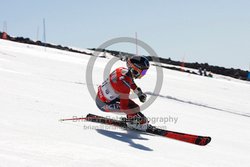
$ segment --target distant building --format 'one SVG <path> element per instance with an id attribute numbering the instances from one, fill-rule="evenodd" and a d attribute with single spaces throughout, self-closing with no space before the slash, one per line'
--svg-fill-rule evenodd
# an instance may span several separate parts
<path id="1" fill-rule="evenodd" d="M 7 39 L 8 37 L 6 32 L 3 32 L 2 35 L 2 39 Z"/>
<path id="2" fill-rule="evenodd" d="M 248 72 L 248 78 L 247 78 L 250 82 L 250 72 Z"/>

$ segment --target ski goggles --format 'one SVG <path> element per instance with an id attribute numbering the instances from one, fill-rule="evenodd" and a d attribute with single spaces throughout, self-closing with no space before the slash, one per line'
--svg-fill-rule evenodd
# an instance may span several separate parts
<path id="1" fill-rule="evenodd" d="M 137 68 L 136 68 L 132 70 L 132 72 L 136 78 L 137 78 L 141 77 L 145 75 L 147 71 L 147 69 L 141 70 Z"/>
<path id="2" fill-rule="evenodd" d="M 134 65 L 129 61 L 128 62 L 129 66 L 133 69 L 132 71 L 133 75 L 137 78 L 140 78 L 145 75 L 148 69 L 146 69 L 142 70 L 137 67 Z"/>
<path id="3" fill-rule="evenodd" d="M 144 76 L 147 72 L 147 70 L 143 70 L 140 72 L 133 69 L 132 72 L 136 78 L 138 78 Z"/>
<path id="4" fill-rule="evenodd" d="M 147 73 L 147 69 L 143 69 L 145 70 L 142 70 L 141 75 L 143 76 Z"/>

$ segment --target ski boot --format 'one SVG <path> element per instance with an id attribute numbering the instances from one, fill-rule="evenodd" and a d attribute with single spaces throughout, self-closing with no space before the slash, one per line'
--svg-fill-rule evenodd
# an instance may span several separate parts
<path id="1" fill-rule="evenodd" d="M 149 122 L 147 118 L 140 112 L 133 114 L 129 114 L 127 115 L 127 119 L 126 123 L 128 128 L 133 129 L 134 129 L 142 131 L 146 131 L 149 126 Z"/>

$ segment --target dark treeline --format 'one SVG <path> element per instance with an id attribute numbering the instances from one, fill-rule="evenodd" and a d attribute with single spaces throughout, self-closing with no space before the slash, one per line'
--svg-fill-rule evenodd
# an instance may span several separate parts
<path id="1" fill-rule="evenodd" d="M 195 74 L 199 74 L 198 73 L 188 70 L 184 70 L 181 68 L 184 64 L 185 67 L 199 70 L 200 69 L 205 70 L 212 73 L 232 77 L 237 79 L 246 80 L 248 79 L 248 71 L 245 71 L 240 69 L 228 68 L 217 66 L 210 65 L 207 63 L 197 63 L 199 62 L 191 63 L 171 60 L 171 58 L 163 58 L 159 57 L 161 58 L 154 59 L 154 61 L 158 61 L 163 64 L 168 64 L 176 66 L 179 66 L 179 68 L 177 67 L 171 67 L 162 65 L 163 68 L 167 68 L 169 69 L 181 71 Z M 129 57 L 135 55 L 133 54 L 124 52 L 109 50 L 99 50 L 108 52 L 117 57 L 119 57 L 122 59 L 126 59 L 126 57 Z M 151 62 L 153 59 L 154 58 L 150 56 L 146 56 Z M 90 50 L 95 50 L 94 48 Z"/>
<path id="2" fill-rule="evenodd" d="M 77 53 L 87 54 L 91 55 L 92 54 L 88 53 L 74 49 L 67 47 L 59 45 L 55 45 L 47 43 L 46 43 L 39 41 L 34 41 L 28 38 L 20 37 L 12 37 L 8 35 L 7 36 L 7 40 L 13 41 L 16 42 L 24 43 L 29 44 L 41 46 L 45 46 L 47 47 L 54 48 L 62 50 L 69 51 Z M 0 39 L 3 35 L 3 32 L 0 32 Z"/>

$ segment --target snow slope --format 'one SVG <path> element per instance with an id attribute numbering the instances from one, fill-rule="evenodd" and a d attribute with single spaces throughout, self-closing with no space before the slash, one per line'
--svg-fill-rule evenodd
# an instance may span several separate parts
<path id="1" fill-rule="evenodd" d="M 156 100 L 150 107 L 142 112 L 151 119 L 152 124 L 165 128 L 182 132 L 211 136 L 212 140 L 210 144 L 204 147 L 194 145 L 161 137 L 119 129 L 88 122 L 59 122 L 57 119 L 85 116 L 88 112 L 105 116 L 118 117 L 117 115 L 104 113 L 98 110 L 88 91 L 85 78 L 86 67 L 90 56 L 73 53 L 52 49 L 0 40 L 0 163 L 0 167 L 55 166 L 71 166 L 75 167 L 84 166 L 98 166 L 107 167 L 118 166 L 122 167 L 131 166 L 214 166 L 249 166 L 250 162 L 250 99 L 250 86 L 249 82 L 201 77 L 164 69 L 164 80 L 162 89 Z M 156 70 L 153 66 L 147 75 L 142 79 L 136 82 L 144 91 L 152 93 L 156 80 Z M 102 73 L 109 59 L 98 58 L 94 68 L 94 87 L 103 81 Z M 118 62 L 112 67 L 125 66 L 124 62 Z M 164 117 L 165 122 L 161 121 Z"/>

